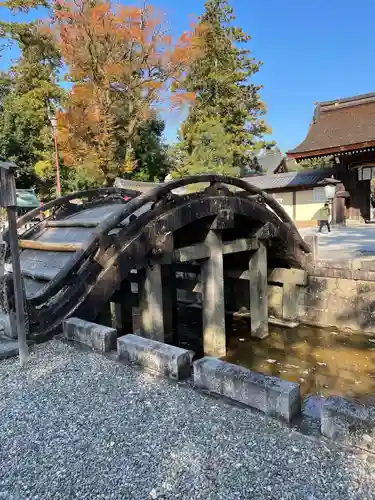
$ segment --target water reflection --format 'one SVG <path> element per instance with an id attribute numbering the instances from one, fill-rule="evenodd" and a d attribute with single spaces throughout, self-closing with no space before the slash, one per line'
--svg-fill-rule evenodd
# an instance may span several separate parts
<path id="1" fill-rule="evenodd" d="M 286 380 L 299 382 L 303 396 L 310 394 L 318 396 L 306 404 L 312 406 L 306 410 L 314 414 L 314 404 L 316 413 L 320 412 L 319 397 L 333 394 L 353 398 L 362 402 L 374 404 L 375 388 L 375 339 L 364 334 L 343 332 L 330 329 L 322 329 L 302 325 L 295 329 L 289 329 L 271 325 L 269 338 L 262 340 L 250 338 L 248 319 L 227 317 L 227 361 L 246 367 L 252 370 L 277 376 Z M 202 354 L 200 310 L 192 308 L 185 308 L 180 311 L 182 327 L 179 333 L 180 345 L 194 349 L 198 354 Z"/>

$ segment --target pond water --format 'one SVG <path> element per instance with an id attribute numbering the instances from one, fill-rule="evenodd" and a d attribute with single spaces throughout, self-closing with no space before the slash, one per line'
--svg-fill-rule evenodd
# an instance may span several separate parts
<path id="1" fill-rule="evenodd" d="M 277 376 L 283 379 L 300 383 L 302 396 L 315 395 L 304 403 L 310 413 L 319 413 L 319 399 L 333 394 L 356 399 L 361 402 L 374 404 L 375 399 L 375 338 L 364 334 L 344 332 L 332 329 L 323 329 L 301 325 L 294 329 L 269 325 L 270 333 L 268 338 L 261 340 L 250 338 L 248 319 L 227 317 L 227 355 L 224 359 L 232 363 L 240 365 L 255 371 Z M 182 327 L 179 332 L 179 342 L 182 347 L 189 347 L 202 356 L 201 333 L 201 314 L 199 310 L 190 307 L 180 312 Z"/>

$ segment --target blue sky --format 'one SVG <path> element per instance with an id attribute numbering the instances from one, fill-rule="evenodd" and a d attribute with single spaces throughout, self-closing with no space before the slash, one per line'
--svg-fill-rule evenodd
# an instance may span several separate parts
<path id="1" fill-rule="evenodd" d="M 260 94 L 268 109 L 267 120 L 273 131 L 272 137 L 284 151 L 297 145 L 305 136 L 313 114 L 313 102 L 327 100 L 375 91 L 375 2 L 370 0 L 271 0 L 231 0 L 237 15 L 237 24 L 241 25 L 252 37 L 251 46 L 254 56 L 264 63 L 254 81 L 265 86 Z M 174 30 L 184 29 L 189 14 L 199 14 L 202 10 L 202 0 L 158 0 L 159 4 L 167 10 Z M 176 126 L 175 120 L 171 119 L 168 124 L 167 133 L 169 137 L 173 137 Z"/>
<path id="2" fill-rule="evenodd" d="M 253 38 L 250 45 L 254 56 L 265 63 L 254 81 L 265 86 L 260 95 L 268 108 L 267 121 L 273 130 L 272 137 L 283 151 L 294 147 L 304 138 L 313 113 L 313 102 L 327 100 L 375 91 L 375 2 L 371 0 L 270 0 L 259 1 L 243 0 L 231 0 L 237 15 L 237 21 Z M 204 0 L 153 0 L 153 4 L 162 8 L 168 15 L 169 24 L 174 35 L 188 28 L 189 20 L 202 13 Z M 182 114 L 168 114 L 164 116 L 167 122 L 166 135 L 168 140 L 173 141 L 180 122 L 183 118 Z M 0 17 L 5 12 L 0 8 Z"/>

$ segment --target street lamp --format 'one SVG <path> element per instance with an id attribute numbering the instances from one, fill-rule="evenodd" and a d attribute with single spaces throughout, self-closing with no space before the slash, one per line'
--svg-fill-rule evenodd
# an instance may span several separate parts
<path id="1" fill-rule="evenodd" d="M 336 189 L 336 185 L 334 184 L 327 184 L 324 186 L 325 194 L 326 198 L 329 200 L 333 200 L 333 199 L 335 196 Z"/>
<path id="2" fill-rule="evenodd" d="M 51 114 L 47 114 L 50 121 L 53 130 L 54 142 L 55 155 L 56 175 L 56 189 L 57 197 L 61 197 L 61 188 L 60 175 L 59 160 L 58 153 L 57 132 L 57 120 L 55 116 Z"/>
<path id="3" fill-rule="evenodd" d="M 336 179 L 332 176 L 333 177 L 323 179 L 322 181 L 318 182 L 318 184 L 324 186 L 325 195 L 327 200 L 328 200 L 331 205 L 332 219 L 332 224 L 336 223 L 336 215 L 335 210 L 334 201 L 336 194 L 336 186 L 342 182 Z"/>
<path id="4" fill-rule="evenodd" d="M 318 184 L 324 186 L 325 195 L 328 200 L 331 201 L 335 198 L 336 192 L 336 186 L 342 182 L 336 179 L 332 176 L 333 177 L 323 179 L 322 181 L 318 182 Z"/>

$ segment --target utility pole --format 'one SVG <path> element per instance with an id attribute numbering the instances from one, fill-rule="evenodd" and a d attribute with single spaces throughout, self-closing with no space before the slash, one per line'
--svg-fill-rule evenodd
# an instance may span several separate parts
<path id="1" fill-rule="evenodd" d="M 50 121 L 53 130 L 54 144 L 55 157 L 56 173 L 56 191 L 57 197 L 61 197 L 61 187 L 60 176 L 59 159 L 58 152 L 57 131 L 57 121 L 56 117 L 49 113 L 48 117 Z"/>

